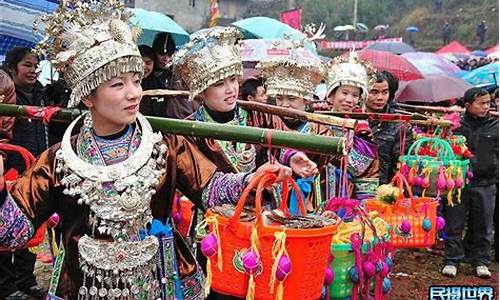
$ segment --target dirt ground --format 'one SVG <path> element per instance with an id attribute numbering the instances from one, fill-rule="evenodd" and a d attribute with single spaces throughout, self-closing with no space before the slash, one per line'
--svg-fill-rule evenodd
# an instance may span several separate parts
<path id="1" fill-rule="evenodd" d="M 447 278 L 441 275 L 440 272 L 442 265 L 442 245 L 430 251 L 424 249 L 414 250 L 406 249 L 397 251 L 394 260 L 394 266 L 391 277 L 392 283 L 392 291 L 390 295 L 387 299 L 404 300 L 419 300 L 428 299 L 428 288 L 432 285 L 490 285 L 494 287 L 495 291 L 495 299 L 499 299 L 499 275 L 498 262 L 492 263 L 491 268 L 493 275 L 491 279 L 480 279 L 475 276 L 473 268 L 468 265 L 463 264 L 459 269 L 457 277 L 453 279 Z M 38 260 L 35 269 L 35 274 L 41 287 L 48 288 L 51 269 L 50 263 L 43 263 Z M 44 243 L 41 247 L 41 250 L 48 254 L 48 249 Z"/>
<path id="2" fill-rule="evenodd" d="M 414 250 L 406 249 L 397 251 L 394 259 L 395 265 L 391 273 L 392 289 L 390 299 L 416 299 L 414 300 L 428 299 L 428 290 L 431 285 L 442 285 L 493 286 L 495 291 L 495 299 L 499 299 L 499 272 L 498 262 L 493 262 L 490 267 L 493 276 L 489 279 L 482 279 L 475 276 L 475 270 L 468 264 L 462 264 L 458 269 L 457 278 L 451 278 L 444 277 L 440 273 L 442 267 L 443 255 L 442 250 L 443 246 L 441 245 L 429 251 L 424 249 Z"/>

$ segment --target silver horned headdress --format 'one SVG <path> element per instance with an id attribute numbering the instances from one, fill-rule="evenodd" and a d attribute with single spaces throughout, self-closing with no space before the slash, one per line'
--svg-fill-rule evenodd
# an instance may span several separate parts
<path id="1" fill-rule="evenodd" d="M 117 0 L 82 1 L 76 0 L 62 0 L 58 8 L 50 15 L 40 18 L 45 24 L 45 37 L 37 46 L 35 50 L 40 54 L 46 55 L 56 68 L 64 72 L 64 77 L 72 91 L 68 105 L 70 108 L 78 105 L 83 97 L 87 96 L 102 83 L 123 73 L 132 72 L 143 74 L 143 63 L 136 42 L 141 29 L 135 28 L 130 28 L 127 22 L 131 15 L 125 12 L 123 3 Z M 38 24 L 34 24 L 35 30 Z"/>

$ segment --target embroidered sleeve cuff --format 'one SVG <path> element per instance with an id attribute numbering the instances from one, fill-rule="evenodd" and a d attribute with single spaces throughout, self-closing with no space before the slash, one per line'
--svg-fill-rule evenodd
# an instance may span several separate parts
<path id="1" fill-rule="evenodd" d="M 208 208 L 221 205 L 225 203 L 236 203 L 239 199 L 242 192 L 245 187 L 245 181 L 248 173 L 229 173 L 225 174 L 221 172 L 217 172 L 212 178 L 208 185 L 205 189 L 202 194 L 202 199 L 205 209 Z"/>
<path id="2" fill-rule="evenodd" d="M 7 193 L 4 204 L 0 208 L 0 246 L 12 248 L 18 248 L 23 247 L 34 234 L 34 227 L 30 220 L 26 217 L 10 195 Z"/>

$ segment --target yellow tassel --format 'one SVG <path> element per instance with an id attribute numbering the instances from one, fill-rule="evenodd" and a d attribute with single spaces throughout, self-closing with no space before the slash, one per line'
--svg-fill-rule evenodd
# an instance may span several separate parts
<path id="1" fill-rule="evenodd" d="M 210 290 L 212 282 L 212 276 L 211 263 L 210 258 L 207 257 L 206 268 L 206 273 L 207 271 L 205 285 L 204 289 L 205 297 L 205 298 L 210 294 Z"/>
<path id="2" fill-rule="evenodd" d="M 34 246 L 36 247 L 32 247 L 28 248 L 29 252 L 33 253 L 34 254 L 38 254 L 36 253 L 40 252 L 40 250 L 38 246 Z"/>
<path id="3" fill-rule="evenodd" d="M 278 285 L 276 297 L 276 300 L 282 300 L 284 295 L 284 286 L 283 282 L 280 282 Z"/>
<path id="4" fill-rule="evenodd" d="M 452 207 L 454 206 L 452 195 L 452 193 L 453 189 L 450 189 L 447 194 L 447 201 L 449 206 Z M 446 171 L 447 179 L 452 179 L 452 176 L 453 166 L 450 166 Z"/>
<path id="5" fill-rule="evenodd" d="M 463 176 L 462 169 L 459 165 L 459 167 L 457 167 L 457 178 L 461 178 L 463 181 Z M 460 205 L 461 201 L 461 195 L 462 187 L 458 187 L 457 201 Z"/>
<path id="6" fill-rule="evenodd" d="M 251 241 L 251 248 L 254 252 L 258 254 L 259 253 L 258 251 L 260 247 L 259 239 L 256 225 L 252 231 L 250 239 Z"/>
<path id="7" fill-rule="evenodd" d="M 222 252 L 221 245 L 221 239 L 219 231 L 219 226 L 217 218 L 214 216 L 210 216 L 206 218 L 197 226 L 200 228 L 205 228 L 209 225 L 212 225 L 212 230 L 215 235 L 216 235 L 217 239 L 217 268 L 218 268 L 220 272 L 222 272 L 223 262 Z"/>
<path id="8" fill-rule="evenodd" d="M 253 300 L 255 296 L 255 286 L 254 275 L 250 275 L 249 283 L 248 284 L 248 288 L 246 296 L 246 300 Z"/>
<path id="9" fill-rule="evenodd" d="M 56 240 L 55 229 L 53 228 L 51 228 L 51 242 L 52 250 L 54 257 L 57 256 L 59 251 L 58 246 Z"/>
<path id="10" fill-rule="evenodd" d="M 269 281 L 270 294 L 274 294 L 274 288 L 276 280 L 276 273 L 279 262 L 280 259 L 282 255 L 286 253 L 285 243 L 286 241 L 286 233 L 284 228 L 282 232 L 276 232 L 274 233 L 275 239 L 272 249 L 272 254 L 274 262 L 272 267 L 271 276 L 270 283 Z"/>

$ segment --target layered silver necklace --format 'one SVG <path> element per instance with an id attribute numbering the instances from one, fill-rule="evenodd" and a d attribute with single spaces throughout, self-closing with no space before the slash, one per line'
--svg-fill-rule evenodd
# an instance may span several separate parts
<path id="1" fill-rule="evenodd" d="M 144 116 L 138 114 L 137 119 L 142 131 L 142 138 L 138 149 L 122 162 L 107 166 L 97 166 L 80 159 L 71 146 L 71 133 L 79 118 L 72 122 L 64 134 L 60 148 L 56 154 L 56 173 L 61 175 L 60 183 L 64 186 L 63 194 L 79 197 L 78 203 L 90 207 L 89 224 L 92 234 L 82 236 L 78 243 L 80 265 L 84 275 L 83 283 L 78 292 L 78 299 L 157 299 L 159 294 L 159 283 L 157 279 L 158 250 L 159 244 L 157 238 L 152 236 L 140 238 L 140 231 L 145 229 L 145 224 L 151 220 L 150 201 L 155 192 L 161 177 L 165 172 L 167 146 L 162 141 L 162 135 L 154 132 Z M 96 234 L 112 236 L 112 241 L 95 238 Z M 106 184 L 107 190 L 103 189 Z"/>

